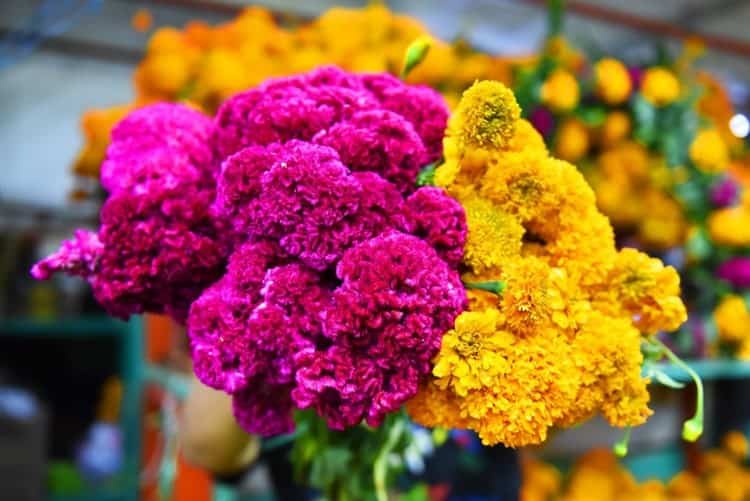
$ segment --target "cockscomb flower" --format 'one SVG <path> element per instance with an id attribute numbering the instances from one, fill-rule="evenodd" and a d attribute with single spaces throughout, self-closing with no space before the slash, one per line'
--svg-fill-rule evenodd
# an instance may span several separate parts
<path id="1" fill-rule="evenodd" d="M 111 193 L 101 209 L 101 226 L 96 234 L 77 232 L 75 243 L 64 243 L 61 251 L 35 266 L 31 273 L 37 278 L 49 278 L 52 272 L 61 271 L 85 277 L 92 286 L 95 297 L 110 314 L 123 318 L 146 311 L 170 314 L 179 321 L 184 321 L 191 302 L 209 285 L 219 277 L 225 255 L 216 240 L 216 227 L 208 212 L 215 193 L 213 181 L 214 163 L 212 149 L 208 141 L 212 125 L 209 117 L 181 105 L 160 104 L 132 112 L 113 129 L 112 139 L 102 171 L 102 183 Z"/>
<path id="2" fill-rule="evenodd" d="M 593 192 L 573 164 L 550 157 L 538 134 L 528 132 L 528 123 L 517 118 L 517 105 L 509 92 L 477 93 L 476 89 L 488 88 L 480 82 L 473 93 L 468 90 L 447 130 L 444 146 L 445 161 L 435 170 L 434 181 L 464 205 L 469 230 L 462 263 L 468 270 L 462 277 L 469 293 L 469 311 L 462 313 L 444 337 L 430 380 L 421 384 L 420 392 L 406 405 L 412 419 L 426 426 L 457 427 L 474 429 L 486 445 L 501 443 L 515 447 L 544 442 L 551 428 L 572 426 L 599 413 L 616 427 L 641 425 L 649 415 L 647 381 L 641 374 L 641 341 L 656 331 L 676 329 L 685 319 L 685 308 L 679 298 L 679 278 L 674 269 L 631 248 L 617 252 L 610 222 L 598 210 Z M 463 141 L 467 130 L 452 126 L 464 116 L 482 116 L 487 109 L 496 110 L 495 117 L 516 117 L 504 123 L 503 141 Z"/>
<path id="3" fill-rule="evenodd" d="M 366 422 L 375 427 L 412 397 L 429 374 L 442 337 L 468 302 L 458 273 L 467 231 L 464 208 L 439 187 L 416 187 L 416 177 L 425 164 L 439 157 L 447 115 L 445 104 L 436 92 L 379 75 L 354 75 L 329 66 L 297 77 L 272 80 L 226 100 L 213 120 L 182 105 L 159 104 L 134 111 L 115 127 L 101 179 L 109 194 L 101 212 L 99 232 L 78 231 L 58 252 L 34 266 L 33 275 L 46 279 L 56 270 L 88 278 L 98 301 L 111 313 L 122 317 L 147 311 L 165 313 L 186 324 L 195 371 L 201 382 L 231 394 L 238 423 L 249 432 L 267 435 L 292 431 L 292 410 L 312 408 L 333 428 L 342 429 Z"/>

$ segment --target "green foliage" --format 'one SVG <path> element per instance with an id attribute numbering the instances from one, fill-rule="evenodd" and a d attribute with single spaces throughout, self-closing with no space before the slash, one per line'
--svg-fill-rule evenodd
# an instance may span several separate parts
<path id="1" fill-rule="evenodd" d="M 389 415 L 380 427 L 372 428 L 362 425 L 340 432 L 329 429 L 325 421 L 311 411 L 300 411 L 295 417 L 299 431 L 291 454 L 297 481 L 320 490 L 326 501 L 373 501 L 379 499 L 376 490 L 376 475 L 386 487 L 391 485 L 404 466 L 391 455 L 403 452 L 409 441 L 407 430 L 410 423 L 402 412 Z"/>
<path id="2" fill-rule="evenodd" d="M 432 163 L 422 168 L 417 177 L 416 182 L 417 186 L 421 187 L 424 186 L 434 186 L 434 177 L 436 169 L 436 163 Z"/>

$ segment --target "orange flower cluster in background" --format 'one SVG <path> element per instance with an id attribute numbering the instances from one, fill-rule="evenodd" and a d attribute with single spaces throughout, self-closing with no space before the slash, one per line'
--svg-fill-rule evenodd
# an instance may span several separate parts
<path id="1" fill-rule="evenodd" d="M 516 447 L 544 442 L 551 427 L 569 427 L 600 413 L 615 427 L 642 425 L 650 414 L 647 381 L 641 375 L 641 335 L 677 329 L 686 317 L 676 270 L 634 249 L 616 250 L 612 229 L 606 217 L 597 209 L 592 191 L 574 165 L 550 156 L 541 137 L 527 121 L 520 118 L 521 111 L 512 92 L 499 82 L 480 81 L 467 90 L 450 120 L 444 141 L 445 162 L 434 171 L 434 183 L 446 189 L 466 209 L 468 232 L 463 261 L 467 271 L 463 278 L 469 293 L 470 309 L 458 316 L 453 329 L 445 335 L 430 380 L 406 407 L 416 422 L 429 427 L 466 428 L 477 431 L 483 443 Z"/>
<path id="2" fill-rule="evenodd" d="M 676 501 L 744 501 L 750 498 L 750 471 L 747 467 L 748 441 L 742 433 L 735 431 L 726 434 L 719 448 L 701 454 L 697 471 L 682 471 L 666 483 L 654 479 L 639 483 L 609 450 L 599 449 L 591 451 L 579 459 L 568 476 L 564 477 L 558 469 L 551 465 L 530 457 L 525 458 L 522 465 L 523 481 L 520 497 L 520 501 Z"/>
<path id="3" fill-rule="evenodd" d="M 379 3 L 360 9 L 333 8 L 311 22 L 284 26 L 266 8 L 249 7 L 230 22 L 214 26 L 198 21 L 189 22 L 183 29 L 166 27 L 158 29 L 149 41 L 144 59 L 139 63 L 134 75 L 135 101 L 132 105 L 85 112 L 82 121 L 85 144 L 74 166 L 74 172 L 80 176 L 97 177 L 112 125 L 133 107 L 159 101 L 189 101 L 209 113 L 214 112 L 220 103 L 230 95 L 253 86 L 269 78 L 299 73 L 326 64 L 334 64 L 351 71 L 400 73 L 406 47 L 417 37 L 429 34 L 425 26 L 409 16 L 395 14 Z M 408 82 L 426 84 L 441 91 L 450 103 L 455 103 L 461 92 L 476 79 L 509 80 L 511 68 L 508 61 L 477 52 L 464 43 L 451 44 L 433 38 L 429 54 L 409 75 Z M 138 18 L 139 28 L 146 24 Z"/>

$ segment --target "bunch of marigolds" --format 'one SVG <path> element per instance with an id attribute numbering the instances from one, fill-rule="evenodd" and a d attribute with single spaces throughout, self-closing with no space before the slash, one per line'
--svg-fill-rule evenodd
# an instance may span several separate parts
<path id="1" fill-rule="evenodd" d="M 553 466 L 532 458 L 525 458 L 523 465 L 523 483 L 520 495 L 521 501 L 587 501 L 594 499 L 601 501 L 744 501 L 750 497 L 750 472 L 746 465 L 748 453 L 748 442 L 745 436 L 736 430 L 725 434 L 720 447 L 700 454 L 693 469 L 680 472 L 665 483 L 655 479 L 639 483 L 609 450 L 598 449 L 590 451 L 578 460 L 569 475 L 564 478 L 560 471 Z"/>
<path id="2" fill-rule="evenodd" d="M 382 5 L 374 3 L 361 9 L 333 8 L 309 23 L 277 20 L 269 10 L 259 7 L 247 8 L 231 21 L 214 26 L 198 21 L 189 22 L 182 30 L 166 27 L 157 30 L 149 40 L 145 57 L 138 65 L 133 78 L 136 97 L 132 104 L 104 109 L 91 109 L 81 118 L 85 142 L 74 165 L 74 172 L 80 176 L 97 178 L 112 126 L 134 108 L 158 101 L 186 101 L 212 114 L 226 98 L 240 91 L 257 85 L 268 78 L 302 73 L 323 65 L 332 64 L 353 72 L 389 72 L 396 75 L 401 70 L 405 49 L 415 38 L 429 36 L 427 28 L 414 18 L 395 14 Z M 473 50 L 462 42 L 450 44 L 431 37 L 430 53 L 409 75 L 407 82 L 426 84 L 442 92 L 450 104 L 456 102 L 460 92 L 477 79 L 509 80 L 511 68 L 509 62 Z"/>
<path id="3" fill-rule="evenodd" d="M 445 335 L 430 379 L 407 407 L 413 420 L 425 426 L 475 429 L 484 443 L 515 447 L 544 442 L 551 427 L 569 427 L 600 413 L 615 427 L 639 426 L 649 417 L 647 381 L 641 375 L 641 337 L 676 329 L 687 317 L 680 297 L 679 277 L 674 269 L 634 249 L 616 250 L 610 221 L 597 209 L 594 194 L 574 165 L 550 156 L 539 133 L 525 120 L 512 92 L 499 82 L 480 81 L 465 92 L 449 123 L 444 142 L 444 161 L 434 172 L 433 183 L 445 189 L 465 207 L 469 232 L 463 260 L 463 280 L 469 290 L 470 308 L 456 319 L 454 328 Z"/>

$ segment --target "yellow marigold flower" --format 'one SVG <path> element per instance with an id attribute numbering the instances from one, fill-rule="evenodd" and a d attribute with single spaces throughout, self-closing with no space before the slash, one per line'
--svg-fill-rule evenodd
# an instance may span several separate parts
<path id="1" fill-rule="evenodd" d="M 506 152 L 493 156 L 492 161 L 481 181 L 481 194 L 494 202 L 503 210 L 518 217 L 522 223 L 538 217 L 540 213 L 551 210 L 556 204 L 554 184 L 556 180 L 544 169 L 543 165 L 547 158 L 544 152 L 529 150 L 518 152 Z"/>
<path id="2" fill-rule="evenodd" d="M 711 128 L 699 131 L 690 146 L 689 151 L 690 160 L 701 170 L 708 173 L 718 173 L 726 170 L 729 164 L 729 152 L 727 146 L 716 129 Z"/>
<path id="3" fill-rule="evenodd" d="M 507 149 L 510 151 L 520 152 L 524 150 L 542 152 L 546 152 L 547 148 L 544 139 L 534 126 L 528 120 L 520 119 L 515 126 L 515 132 L 508 145 Z"/>
<path id="4" fill-rule="evenodd" d="M 651 413 L 648 407 L 649 395 L 646 385 L 647 381 L 641 377 L 641 366 L 643 358 L 640 348 L 640 334 L 626 318 L 613 318 L 594 311 L 587 321 L 578 332 L 573 342 L 573 355 L 576 366 L 582 372 L 583 383 L 576 398 L 577 405 L 560 420 L 560 424 L 571 425 L 589 417 L 599 408 L 612 426 L 622 427 L 642 425 Z"/>
<path id="5" fill-rule="evenodd" d="M 607 114 L 604 122 L 602 125 L 599 138 L 602 145 L 607 148 L 611 147 L 623 141 L 629 136 L 631 129 L 631 122 L 629 114 L 620 110 L 616 110 Z"/>
<path id="6" fill-rule="evenodd" d="M 710 215 L 707 222 L 709 233 L 713 241 L 719 245 L 734 246 L 738 247 L 750 245 L 750 211 L 743 206 L 739 206 L 717 210 Z"/>
<path id="7" fill-rule="evenodd" d="M 551 289 L 552 285 L 549 280 L 551 271 L 550 266 L 540 259 L 531 257 L 517 261 L 503 270 L 503 279 L 507 286 L 501 297 L 502 310 L 506 317 L 506 324 L 511 331 L 519 335 L 531 334 L 543 324 L 548 322 L 551 318 L 553 307 Z"/>
<path id="8" fill-rule="evenodd" d="M 450 428 L 454 427 L 467 428 L 470 422 L 461 415 L 459 400 L 452 392 L 446 391 L 438 387 L 433 379 L 421 385 L 416 395 L 406 403 L 407 412 L 414 421 L 428 427 L 439 427 Z"/>
<path id="9" fill-rule="evenodd" d="M 683 243 L 687 236 L 688 227 L 683 208 L 680 203 L 661 191 L 652 189 L 642 195 L 643 216 L 640 220 L 638 226 L 638 236 L 640 241 L 650 249 L 665 250 Z"/>
<path id="10" fill-rule="evenodd" d="M 557 69 L 550 74 L 542 86 L 541 91 L 541 98 L 542 102 L 553 110 L 559 112 L 567 112 L 573 110 L 578 104 L 580 96 L 580 92 L 578 83 L 575 77 L 568 71 L 564 69 Z"/>
<path id="11" fill-rule="evenodd" d="M 448 134 L 457 138 L 462 149 L 467 147 L 484 148 L 505 148 L 511 140 L 514 134 L 516 124 L 520 117 L 520 109 L 512 91 L 504 85 L 498 82 L 485 80 L 476 82 L 464 92 L 457 110 L 450 120 L 448 126 Z"/>
<path id="12" fill-rule="evenodd" d="M 511 334 L 497 328 L 501 317 L 499 312 L 493 308 L 480 312 L 464 312 L 456 318 L 454 329 L 446 333 L 443 338 L 440 352 L 435 359 L 432 373 L 436 378 L 436 385 L 442 389 L 450 388 L 460 397 L 466 396 L 468 391 L 491 387 L 496 381 L 497 376 L 508 372 L 511 367 L 508 361 L 503 358 L 502 353 L 515 341 Z"/>
<path id="13" fill-rule="evenodd" d="M 680 287 L 679 276 L 672 266 L 664 266 L 662 262 L 634 249 L 624 248 L 618 254 L 610 278 L 608 294 L 616 294 L 623 307 L 634 319 L 634 323 L 641 331 L 649 334 L 659 331 L 673 331 L 687 319 L 686 309 L 680 298 Z"/>
<path id="14" fill-rule="evenodd" d="M 705 498 L 700 480 L 694 473 L 687 471 L 681 471 L 670 480 L 667 486 L 668 494 L 677 499 L 689 501 L 694 500 L 701 500 Z"/>
<path id="15" fill-rule="evenodd" d="M 540 443 L 546 440 L 549 429 L 568 407 L 573 405 L 580 374 L 572 362 L 572 349 L 569 343 L 553 329 L 546 329 L 531 336 L 515 339 L 515 343 L 496 355 L 505 359 L 511 368 L 489 388 L 469 392 L 462 402 L 463 414 L 473 421 L 469 424 L 478 434 L 485 445 L 500 443 L 513 447 Z"/>
<path id="16" fill-rule="evenodd" d="M 145 86 L 149 88 L 151 92 L 171 97 L 177 95 L 187 84 L 191 76 L 193 65 L 193 59 L 188 52 L 168 51 L 170 52 L 158 52 L 149 56 L 142 64 L 139 69 L 142 73 L 142 78 Z"/>
<path id="17" fill-rule="evenodd" d="M 667 68 L 656 66 L 646 70 L 643 76 L 640 89 L 643 96 L 648 102 L 655 106 L 660 107 L 668 105 L 676 101 L 679 97 L 681 89 L 679 81 L 674 73 Z"/>
<path id="18" fill-rule="evenodd" d="M 743 461 L 747 458 L 750 447 L 748 440 L 744 433 L 737 431 L 731 431 L 726 433 L 722 439 L 722 448 L 739 461 Z"/>
<path id="19" fill-rule="evenodd" d="M 521 465 L 522 471 L 522 485 L 520 493 L 520 501 L 547 501 L 552 496 L 558 494 L 562 486 L 562 475 L 555 467 L 538 460 L 526 457 L 522 457 Z"/>
<path id="20" fill-rule="evenodd" d="M 464 251 L 464 263 L 471 267 L 476 273 L 481 273 L 486 270 L 499 267 L 502 263 L 515 256 L 520 256 L 521 247 L 524 230 L 517 219 L 499 209 L 486 199 L 474 198 L 463 203 L 468 226 L 468 236 Z"/>
<path id="21" fill-rule="evenodd" d="M 85 140 L 84 146 L 79 152 L 73 167 L 74 173 L 80 176 L 98 178 L 99 172 L 99 167 L 104 159 L 110 136 L 111 131 L 115 124 L 121 120 L 127 113 L 134 108 L 130 105 L 121 105 L 103 109 L 92 109 L 85 112 L 81 119 L 81 127 Z"/>
<path id="22" fill-rule="evenodd" d="M 224 100 L 236 93 L 248 87 L 248 76 L 239 52 L 222 49 L 216 49 L 209 52 L 202 63 L 195 84 L 195 95 L 201 101 L 210 103 L 209 108 L 214 109 Z"/>
<path id="23" fill-rule="evenodd" d="M 579 119 L 567 119 L 561 125 L 557 133 L 555 140 L 555 155 L 564 160 L 571 162 L 577 162 L 586 155 L 589 149 L 589 134 L 585 125 Z"/>
<path id="24" fill-rule="evenodd" d="M 743 298 L 736 295 L 729 295 L 724 297 L 714 311 L 713 317 L 717 327 L 719 339 L 721 342 L 733 344 L 738 343 L 750 338 L 750 313 Z"/>
<path id="25" fill-rule="evenodd" d="M 597 62 L 594 67 L 596 86 L 595 90 L 598 96 L 606 103 L 613 106 L 621 104 L 629 98 L 632 88 L 632 84 L 630 76 L 627 69 L 623 63 L 618 60 L 611 58 L 606 58 Z"/>

